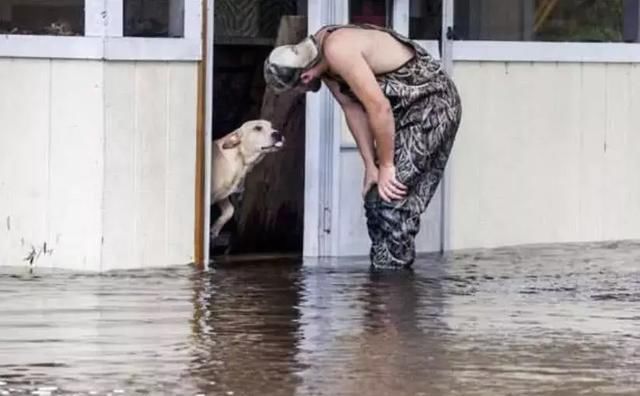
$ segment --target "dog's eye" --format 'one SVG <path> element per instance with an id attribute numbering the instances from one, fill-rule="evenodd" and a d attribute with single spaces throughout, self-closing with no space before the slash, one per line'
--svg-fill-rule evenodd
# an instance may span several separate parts
<path id="1" fill-rule="evenodd" d="M 255 125 L 254 130 L 259 132 L 262 131 L 263 127 L 262 129 L 262 126 L 256 126 Z"/>

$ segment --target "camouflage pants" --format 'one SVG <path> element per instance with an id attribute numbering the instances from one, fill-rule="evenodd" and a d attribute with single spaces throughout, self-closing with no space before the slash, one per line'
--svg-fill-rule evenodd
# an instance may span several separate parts
<path id="1" fill-rule="evenodd" d="M 422 81 L 416 81 L 415 73 L 421 66 L 417 60 L 385 78 L 381 86 L 389 98 L 393 108 L 396 127 L 394 157 L 398 180 L 409 188 L 407 196 L 401 200 L 388 203 L 381 199 L 375 186 L 365 196 L 365 209 L 368 232 L 371 242 L 370 256 L 372 268 L 399 268 L 412 266 L 416 254 L 415 239 L 420 227 L 420 218 L 430 202 L 441 180 L 461 119 L 461 105 L 458 93 L 452 81 L 443 73 L 438 73 L 426 84 Z"/>

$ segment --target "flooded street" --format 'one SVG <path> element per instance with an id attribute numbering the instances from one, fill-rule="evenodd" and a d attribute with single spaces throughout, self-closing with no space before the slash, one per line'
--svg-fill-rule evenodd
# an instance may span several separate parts
<path id="1" fill-rule="evenodd" d="M 279 260 L 228 265 L 202 273 L 191 267 L 102 274 L 80 274 L 37 269 L 31 276 L 25 268 L 0 268 L 0 395 L 28 394 L 272 395 L 640 395 L 640 243 L 560 245 L 428 255 L 417 261 L 413 272 L 371 273 L 366 260 L 296 261 Z"/>

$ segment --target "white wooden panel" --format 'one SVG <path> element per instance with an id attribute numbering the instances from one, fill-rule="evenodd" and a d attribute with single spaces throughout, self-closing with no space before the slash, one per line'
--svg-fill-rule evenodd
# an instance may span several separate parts
<path id="1" fill-rule="evenodd" d="M 640 235 L 640 204 L 640 183 L 636 182 L 639 179 L 637 170 L 640 169 L 640 135 L 638 132 L 638 125 L 640 125 L 640 90 L 640 64 L 635 64 L 630 66 L 630 74 L 628 88 L 631 90 L 629 100 L 629 113 L 627 116 L 629 122 L 624 141 L 624 149 L 626 154 L 624 163 L 620 165 L 626 175 L 624 186 L 627 186 L 624 192 L 627 196 L 628 202 L 625 208 L 620 210 L 625 210 L 625 217 L 624 222 L 626 231 L 626 235 Z"/>
<path id="2" fill-rule="evenodd" d="M 0 59 L 0 82 L 5 89 L 0 96 L 0 117 L 5 125 L 0 135 L 0 265 L 26 265 L 23 259 L 33 250 L 41 252 L 46 242 L 50 254 L 39 256 L 35 265 L 90 270 L 183 264 L 193 261 L 195 210 L 195 167 L 197 63 L 106 63 L 99 61 L 13 59 Z"/>
<path id="3" fill-rule="evenodd" d="M 111 60 L 141 60 L 164 61 L 178 60 L 191 61 L 200 60 L 202 56 L 202 46 L 200 40 L 196 39 L 168 38 L 115 37 L 106 37 L 104 43 L 104 58 Z"/>
<path id="4" fill-rule="evenodd" d="M 570 70 L 558 71 L 558 65 L 502 64 L 474 64 L 457 64 L 455 71 L 463 100 L 463 123 L 456 141 L 452 160 L 455 164 L 452 177 L 450 238 L 453 246 L 486 246 L 498 241 L 509 245 L 530 240 L 557 240 L 576 233 L 577 172 L 576 163 L 579 139 L 575 126 L 577 121 L 576 102 L 552 93 L 574 91 L 580 82 Z"/>
<path id="5" fill-rule="evenodd" d="M 601 240 L 640 237 L 640 211 L 637 204 L 639 198 L 640 180 L 634 173 L 638 166 L 640 151 L 635 131 L 639 120 L 634 106 L 637 89 L 637 66 L 569 63 L 456 62 L 455 77 L 463 99 L 463 121 L 452 155 L 454 165 L 451 179 L 449 248 L 487 247 L 528 243 Z"/>
<path id="6" fill-rule="evenodd" d="M 103 57 L 104 51 L 103 40 L 97 37 L 62 36 L 10 35 L 0 35 L 0 56 L 5 57 L 36 58 L 91 59 L 99 59 Z"/>
<path id="7" fill-rule="evenodd" d="M 581 239 L 591 239 L 595 240 L 603 238 L 603 198 L 604 142 L 604 137 L 606 130 L 606 114 L 605 110 L 606 102 L 605 94 L 606 88 L 606 66 L 601 64 L 583 64 L 580 71 L 581 77 L 581 90 L 574 95 L 575 99 L 579 101 L 581 114 L 579 122 L 581 135 L 580 144 L 580 200 L 577 204 L 580 209 L 578 223 Z"/>
<path id="8" fill-rule="evenodd" d="M 168 119 L 167 124 L 167 201 L 168 253 L 165 260 L 172 265 L 191 263 L 195 260 L 194 254 L 195 206 L 196 198 L 195 194 L 196 166 L 195 156 L 196 152 L 197 68 L 196 63 L 170 63 L 169 68 L 169 84 L 167 106 Z"/>
<path id="9" fill-rule="evenodd" d="M 165 215 L 167 206 L 166 192 L 167 188 L 167 107 L 168 69 L 164 63 L 136 63 L 136 112 L 135 116 L 138 151 L 139 158 L 136 164 L 136 172 L 138 188 L 137 203 L 138 226 L 137 231 L 138 246 L 141 250 L 140 265 L 149 266 L 163 262 L 167 255 L 167 244 L 168 240 L 166 219 Z"/>
<path id="10" fill-rule="evenodd" d="M 521 62 L 555 62 L 582 63 L 623 63 L 640 62 L 640 43 L 599 43 L 577 42 L 551 42 L 529 41 L 480 41 L 472 40 L 468 41 L 460 40 L 453 42 L 453 60 L 458 61 Z"/>
<path id="11" fill-rule="evenodd" d="M 193 63 L 157 63 L 111 62 L 106 65 L 105 77 L 106 117 L 104 231 L 103 269 L 153 267 L 192 263 L 194 248 L 195 206 L 196 101 L 197 65 Z"/>
<path id="12" fill-rule="evenodd" d="M 135 65 L 131 62 L 113 62 L 105 65 L 105 165 L 103 231 L 104 240 L 102 257 L 104 269 L 121 268 L 133 268 L 140 265 L 137 232 L 138 223 L 137 208 L 137 184 L 136 161 L 140 147 L 137 143 L 136 126 L 136 94 Z"/>
<path id="13" fill-rule="evenodd" d="M 48 148 L 50 88 L 50 74 L 51 62 L 47 60 L 9 59 L 0 59 L 0 85 L 2 89 L 0 96 L 0 118 L 2 125 L 0 132 L 0 265 L 22 266 L 27 265 L 24 260 L 33 246 L 39 250 L 47 239 L 46 217 L 48 186 Z"/>
<path id="14" fill-rule="evenodd" d="M 358 150 L 341 150 L 339 167 L 340 183 L 339 190 L 340 194 L 339 217 L 339 254 L 342 256 L 354 256 L 367 255 L 370 245 L 366 224 L 365 214 L 361 192 L 364 172 L 363 164 Z"/>
<path id="15" fill-rule="evenodd" d="M 602 219 L 602 233 L 604 238 L 613 239 L 617 238 L 624 234 L 624 226 L 626 215 L 625 211 L 620 209 L 628 205 L 628 194 L 625 194 L 628 175 L 625 168 L 624 161 L 627 154 L 625 144 L 630 118 L 630 92 L 632 88 L 628 86 L 631 69 L 626 65 L 612 65 L 605 65 L 605 89 L 602 96 L 604 101 L 605 121 L 602 149 L 604 162 L 602 172 L 602 191 L 608 191 L 601 203 L 601 211 L 606 214 Z M 636 201 L 634 206 L 640 205 L 640 202 Z M 639 178 L 636 173 L 635 178 Z"/>
<path id="16" fill-rule="evenodd" d="M 606 66 L 606 89 L 605 93 L 607 122 L 606 126 L 604 148 L 603 191 L 605 195 L 602 204 L 605 215 L 603 219 L 603 237 L 607 239 L 620 239 L 635 235 L 640 237 L 640 177 L 637 173 L 640 169 L 640 140 L 639 136 L 640 124 L 639 100 L 640 96 L 638 65 L 612 65 Z"/>
<path id="17" fill-rule="evenodd" d="M 78 61 L 56 60 L 52 62 L 51 80 L 50 151 L 49 204 L 48 208 L 49 224 L 49 238 L 55 249 L 51 265 L 87 270 L 99 268 L 101 255 L 103 164 L 103 64 L 98 61 Z"/>

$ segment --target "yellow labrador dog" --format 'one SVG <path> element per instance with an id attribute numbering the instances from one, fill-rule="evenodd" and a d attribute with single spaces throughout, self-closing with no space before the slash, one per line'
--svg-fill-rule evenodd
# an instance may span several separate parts
<path id="1" fill-rule="evenodd" d="M 216 238 L 225 224 L 230 220 L 234 212 L 229 196 L 234 193 L 245 177 L 268 153 L 279 151 L 284 145 L 285 140 L 283 135 L 272 127 L 271 122 L 264 120 L 253 120 L 245 123 L 235 131 L 213 142 L 212 153 L 211 192 L 211 202 L 219 206 L 221 214 L 211 228 L 211 237 Z"/>

